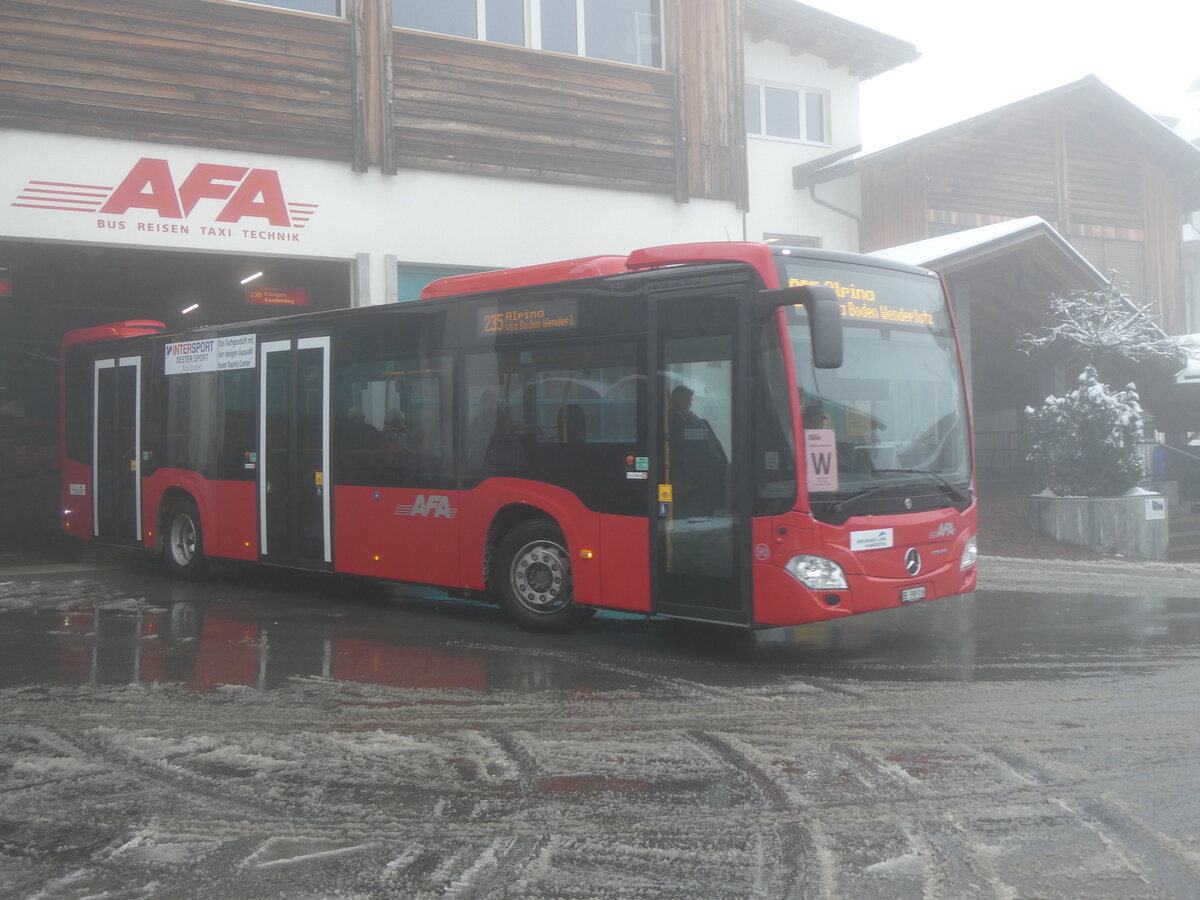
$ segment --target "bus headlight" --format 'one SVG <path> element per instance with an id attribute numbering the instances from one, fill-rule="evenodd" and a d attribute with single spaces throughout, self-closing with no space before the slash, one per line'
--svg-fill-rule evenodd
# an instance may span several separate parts
<path id="1" fill-rule="evenodd" d="M 976 564 L 978 556 L 976 536 L 972 535 L 966 542 L 960 564 L 960 570 L 965 570 Z"/>
<path id="2" fill-rule="evenodd" d="M 848 586 L 844 573 L 840 566 L 830 559 L 809 555 L 801 555 L 790 558 L 785 567 L 795 578 L 812 590 L 847 590 Z"/>

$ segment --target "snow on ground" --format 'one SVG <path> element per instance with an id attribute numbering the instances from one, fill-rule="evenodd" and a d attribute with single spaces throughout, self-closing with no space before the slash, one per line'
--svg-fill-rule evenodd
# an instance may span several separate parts
<path id="1" fill-rule="evenodd" d="M 1045 593 L 1083 593 L 1092 592 L 1113 596 L 1141 597 L 1154 595 L 1185 598 L 1200 598 L 1200 564 L 1155 561 L 1120 558 L 1093 561 L 1035 560 L 984 556 L 980 561 L 978 588 L 982 591 L 1027 591 Z"/>
<path id="2" fill-rule="evenodd" d="M 61 618 L 79 607 L 108 609 L 110 626 L 171 610 L 172 587 L 126 591 L 100 579 L 0 583 L 0 627 L 74 663 L 79 648 L 92 654 L 82 672 L 104 672 L 104 654 L 125 653 L 124 678 L 63 683 L 52 674 L 0 680 L 0 896 L 34 898 L 600 898 L 854 898 L 1179 897 L 1200 895 L 1200 817 L 1197 802 L 1200 655 L 1193 644 L 1065 650 L 1067 619 L 1038 620 L 1006 656 L 973 659 L 1001 608 L 1024 609 L 1018 591 L 1061 592 L 1073 608 L 1125 582 L 1172 585 L 1169 597 L 1198 597 L 1196 568 L 1161 564 L 984 560 L 978 596 L 906 609 L 876 627 L 813 626 L 790 650 L 743 657 L 672 649 L 655 625 L 593 630 L 568 638 L 523 636 L 489 619 L 479 628 L 402 609 L 393 643 L 420 664 L 392 683 L 337 678 L 337 628 L 379 611 L 279 593 L 258 620 L 254 640 L 231 628 L 223 645 L 241 666 L 209 677 L 150 675 L 150 652 L 173 638 L 125 629 L 62 631 Z M 210 608 L 177 652 L 189 654 L 216 620 Z M 989 680 L 956 680 L 954 665 L 1002 670 Z M 1096 603 L 1097 615 L 1130 616 L 1137 603 Z M 297 648 L 310 647 L 324 674 L 307 673 Z M 913 669 L 888 661 L 899 644 Z"/>

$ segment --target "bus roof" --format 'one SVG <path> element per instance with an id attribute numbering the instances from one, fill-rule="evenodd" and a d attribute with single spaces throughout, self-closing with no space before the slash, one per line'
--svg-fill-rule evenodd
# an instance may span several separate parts
<path id="1" fill-rule="evenodd" d="M 753 266 L 768 287 L 778 287 L 778 277 L 771 249 L 766 244 L 742 242 L 710 242 L 668 245 L 635 250 L 627 256 L 611 255 L 587 257 L 552 263 L 448 277 L 436 280 L 421 291 L 420 300 L 454 295 L 486 292 L 678 265 L 713 263 L 744 263 Z"/>
<path id="2" fill-rule="evenodd" d="M 72 330 L 64 334 L 62 341 L 64 347 L 76 344 L 110 339 L 159 334 L 166 331 L 165 323 L 155 320 L 143 319 L 145 320 L 129 320 Z"/>

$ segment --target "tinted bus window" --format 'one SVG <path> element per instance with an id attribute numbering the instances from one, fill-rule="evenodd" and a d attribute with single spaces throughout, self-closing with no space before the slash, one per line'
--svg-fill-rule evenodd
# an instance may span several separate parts
<path id="1" fill-rule="evenodd" d="M 454 462 L 453 429 L 453 366 L 451 358 L 434 350 L 422 350 L 422 329 L 428 334 L 440 326 L 441 318 L 404 317 L 390 320 L 400 327 L 348 333 L 339 341 L 334 377 L 334 435 L 337 470 L 336 479 L 339 483 L 386 486 L 442 486 L 452 478 Z"/>
<path id="2" fill-rule="evenodd" d="M 254 369 L 166 375 L 166 407 L 161 434 L 148 433 L 148 438 L 162 454 L 159 465 L 194 470 L 205 477 L 231 480 L 254 480 L 255 469 L 247 467 L 256 448 L 255 417 L 256 403 Z"/>
<path id="3" fill-rule="evenodd" d="M 92 396 L 91 391 L 92 377 L 91 360 L 80 351 L 74 351 L 69 354 L 66 370 L 66 428 L 65 441 L 67 458 L 77 462 L 88 462 L 91 457 Z"/>
<path id="4" fill-rule="evenodd" d="M 624 468 L 627 454 L 642 443 L 639 427 L 645 381 L 638 373 L 636 345 L 631 340 L 596 344 L 573 343 L 502 349 L 468 356 L 466 368 L 466 472 L 468 476 L 519 474 L 570 488 L 594 508 L 605 507 L 604 493 L 626 483 Z"/>

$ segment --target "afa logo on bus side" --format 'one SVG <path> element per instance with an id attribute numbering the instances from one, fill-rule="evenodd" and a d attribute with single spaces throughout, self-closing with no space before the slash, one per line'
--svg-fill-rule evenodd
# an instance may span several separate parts
<path id="1" fill-rule="evenodd" d="M 418 494 L 412 504 L 398 504 L 393 511 L 396 516 L 419 516 L 429 518 L 455 518 L 458 510 L 450 505 L 450 497 L 443 495 L 430 495 Z"/>

